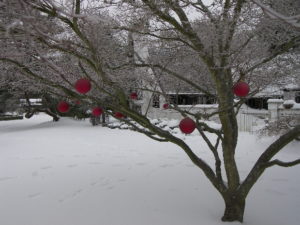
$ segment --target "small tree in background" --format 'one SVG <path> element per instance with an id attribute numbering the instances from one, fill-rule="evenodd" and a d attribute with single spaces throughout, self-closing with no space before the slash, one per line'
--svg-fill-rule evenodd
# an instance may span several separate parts
<path id="1" fill-rule="evenodd" d="M 11 95 L 7 90 L 3 89 L 1 90 L 0 91 L 0 115 L 9 112 L 15 112 L 19 107 L 19 103 L 17 98 L 14 97 L 16 96 Z"/>
<path id="2" fill-rule="evenodd" d="M 29 80 L 43 84 L 53 94 L 69 101 L 77 99 L 89 105 L 104 106 L 107 113 L 125 122 L 140 132 L 157 141 L 174 143 L 184 151 L 190 159 L 206 176 L 225 201 L 225 210 L 222 221 L 243 221 L 246 199 L 253 186 L 266 169 L 275 165 L 287 167 L 299 164 L 300 158 L 290 162 L 283 162 L 273 157 L 300 134 L 299 124 L 281 136 L 262 153 L 245 179 L 241 180 L 235 157 L 235 152 L 243 149 L 236 149 L 238 138 L 238 127 L 236 115 L 245 98 L 241 97 L 236 102 L 233 91 L 234 85 L 247 82 L 251 87 L 250 97 L 260 90 L 259 78 L 265 86 L 272 78 L 272 71 L 281 69 L 282 65 L 289 65 L 286 59 L 298 57 L 292 50 L 299 47 L 300 35 L 291 27 L 283 30 L 284 39 L 270 51 L 271 44 L 260 38 L 266 27 L 262 22 L 265 15 L 255 5 L 244 0 L 215 1 L 208 5 L 203 1 L 175 0 L 97 1 L 93 5 L 81 4 L 80 0 L 62 2 L 47 0 L 18 0 L 24 12 L 18 17 L 21 22 L 9 30 L 12 36 L 20 32 L 26 36 L 25 41 L 30 42 L 30 55 L 32 60 L 53 73 L 48 74 L 34 69 L 31 64 L 12 55 L 1 53 L 0 61 L 6 66 L 14 66 Z M 207 164 L 201 157 L 195 153 L 185 141 L 151 123 L 147 115 L 136 110 L 134 100 L 130 98 L 130 93 L 133 88 L 140 89 L 148 93 L 166 95 L 164 87 L 165 81 L 171 81 L 188 86 L 194 90 L 216 97 L 218 102 L 218 109 L 210 114 L 193 113 L 181 109 L 176 105 L 171 105 L 172 109 L 177 111 L 185 118 L 185 122 L 193 125 L 207 144 L 215 160 L 214 168 Z M 180 59 L 174 67 L 165 61 L 155 61 L 143 56 L 146 51 L 141 51 L 145 45 L 135 46 L 137 52 L 133 53 L 128 42 L 138 40 L 140 44 L 143 40 L 147 46 L 157 46 L 167 42 L 164 46 L 174 48 L 173 52 L 187 52 L 193 56 L 188 62 L 186 56 L 182 56 L 183 66 L 194 64 L 202 69 L 200 76 L 206 77 L 213 87 L 208 89 L 191 76 L 191 72 L 174 70 L 181 67 Z M 89 79 L 93 88 L 89 93 L 79 94 L 74 88 L 75 81 L 83 77 Z M 48 17 L 61 27 L 63 32 L 53 34 L 45 27 Z M 207 125 L 203 119 L 218 115 L 222 129 L 216 129 Z M 117 8 L 118 16 L 114 19 L 104 10 L 109 7 Z M 58 55 L 63 61 L 44 56 L 44 49 Z M 189 13 L 191 9 L 198 17 L 198 23 L 191 20 Z M 215 135 L 215 142 L 209 139 L 204 131 L 205 130 Z M 130 39 L 127 30 L 135 34 L 135 38 Z M 70 63 L 63 63 L 67 58 Z M 136 81 L 143 81 L 137 86 Z M 188 133 L 190 129 L 182 128 Z M 179 51 L 179 47 L 187 51 Z M 45 48 L 35 47 L 40 45 Z M 276 25 L 276 21 L 271 22 Z"/>

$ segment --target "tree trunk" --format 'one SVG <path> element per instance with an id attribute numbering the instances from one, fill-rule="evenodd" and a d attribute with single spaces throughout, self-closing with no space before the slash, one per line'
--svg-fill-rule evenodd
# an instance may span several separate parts
<path id="1" fill-rule="evenodd" d="M 234 195 L 229 198 L 225 198 L 225 211 L 221 221 L 228 222 L 238 221 L 242 223 L 243 221 L 244 212 L 245 208 L 245 199 L 243 198 L 238 198 L 238 197 Z"/>

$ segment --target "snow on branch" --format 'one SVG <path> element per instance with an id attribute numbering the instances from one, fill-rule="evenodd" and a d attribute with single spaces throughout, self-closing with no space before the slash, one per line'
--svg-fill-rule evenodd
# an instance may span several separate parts
<path id="1" fill-rule="evenodd" d="M 279 19 L 291 25 L 292 26 L 297 28 L 300 29 L 300 15 L 290 16 L 286 16 L 280 13 L 265 5 L 259 0 L 251 0 L 252 2 L 256 4 L 260 7 L 261 7 L 264 12 L 269 16 L 272 18 L 277 19 Z"/>

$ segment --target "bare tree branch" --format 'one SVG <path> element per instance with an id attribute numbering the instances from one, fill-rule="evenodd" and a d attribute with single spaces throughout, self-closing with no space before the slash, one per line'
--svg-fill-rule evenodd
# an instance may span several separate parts
<path id="1" fill-rule="evenodd" d="M 257 0 L 250 0 L 262 8 L 263 11 L 272 18 L 281 20 L 282 21 L 298 29 L 300 29 L 300 15 L 292 16 L 286 16 L 278 12 L 277 12 L 271 8 L 263 4 L 261 1 Z"/>
<path id="2" fill-rule="evenodd" d="M 284 162 L 280 160 L 276 159 L 277 160 L 273 160 L 265 164 L 264 167 L 267 167 L 265 168 L 271 167 L 275 165 L 283 167 L 290 167 L 300 164 L 300 159 L 295 160 L 290 162 Z"/>

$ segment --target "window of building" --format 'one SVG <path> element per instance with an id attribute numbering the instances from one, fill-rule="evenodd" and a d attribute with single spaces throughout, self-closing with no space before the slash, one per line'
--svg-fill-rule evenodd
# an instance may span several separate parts
<path id="1" fill-rule="evenodd" d="M 295 101 L 296 103 L 300 103 L 300 91 L 298 92 L 296 92 L 295 95 Z"/>
<path id="2" fill-rule="evenodd" d="M 207 96 L 208 95 L 196 94 L 170 94 L 169 96 L 168 94 L 169 100 L 169 101 L 171 104 L 184 105 L 188 105 L 205 104 L 215 104 L 216 102 L 216 98 Z"/>

